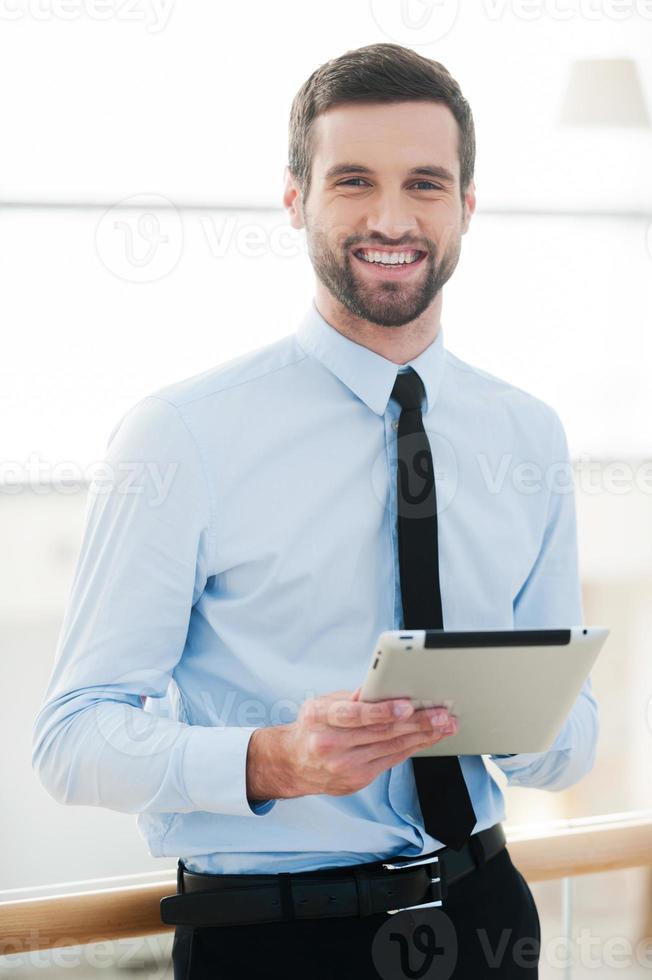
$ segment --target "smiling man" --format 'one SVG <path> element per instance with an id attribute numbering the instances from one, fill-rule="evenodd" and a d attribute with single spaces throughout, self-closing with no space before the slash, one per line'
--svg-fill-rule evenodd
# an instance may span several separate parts
<path id="1" fill-rule="evenodd" d="M 436 337 L 441 313 L 442 288 L 452 274 L 460 257 L 461 235 L 467 231 L 475 206 L 474 184 L 466 172 L 462 193 L 457 122 L 445 103 L 417 101 L 373 104 L 355 102 L 330 108 L 315 119 L 311 134 L 313 152 L 310 195 L 300 191 L 301 184 L 289 171 L 284 201 L 296 228 L 305 226 L 310 257 L 317 277 L 315 304 L 323 317 L 347 337 L 402 365 L 418 354 Z"/>
<path id="2" fill-rule="evenodd" d="M 455 270 L 475 206 L 472 111 L 445 67 L 397 44 L 376 44 L 350 51 L 316 69 L 293 99 L 284 204 L 293 228 L 304 230 L 316 280 L 315 295 L 296 329 L 276 343 L 149 394 L 128 411 L 110 434 L 106 462 L 118 469 L 125 461 L 176 468 L 163 501 L 146 480 L 140 495 L 90 491 L 83 542 L 48 691 L 34 729 L 33 763 L 47 790 L 62 803 L 103 806 L 135 814 L 152 855 L 178 857 L 177 893 L 161 903 L 162 921 L 176 925 L 172 958 L 176 980 L 270 977 L 357 980 L 410 976 L 480 980 L 537 976 L 540 936 L 534 896 L 505 848 L 503 794 L 482 756 L 411 759 L 413 753 L 458 731 L 458 721 L 442 709 L 415 709 L 405 698 L 365 705 L 358 695 L 376 639 L 382 630 L 425 627 L 455 630 L 563 627 L 582 623 L 573 494 L 507 480 L 498 488 L 485 478 L 508 459 L 545 468 L 569 462 L 563 425 L 550 405 L 454 356 L 443 343 L 442 288 Z M 579 781 L 592 766 L 599 724 L 588 679 L 550 750 L 537 754 L 493 757 L 511 784 L 558 791 Z M 405 519 L 405 474 L 409 488 L 431 508 L 423 524 Z"/>

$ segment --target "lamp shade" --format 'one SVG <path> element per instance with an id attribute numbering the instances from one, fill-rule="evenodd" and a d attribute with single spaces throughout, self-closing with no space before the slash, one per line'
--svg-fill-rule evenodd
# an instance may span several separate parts
<path id="1" fill-rule="evenodd" d="M 572 63 L 560 116 L 560 125 L 583 126 L 605 126 L 650 127 L 650 117 L 636 63 L 631 59 L 597 59 L 577 60 Z"/>

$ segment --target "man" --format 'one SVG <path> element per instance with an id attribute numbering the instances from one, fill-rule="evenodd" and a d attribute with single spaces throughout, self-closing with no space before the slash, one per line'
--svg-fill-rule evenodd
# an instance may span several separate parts
<path id="1" fill-rule="evenodd" d="M 396 44 L 375 44 L 347 53 L 315 70 L 293 99 L 284 203 L 293 228 L 304 228 L 316 279 L 315 295 L 297 330 L 271 345 L 146 396 L 124 415 L 110 436 L 106 464 L 111 473 L 128 463 L 141 477 L 133 493 L 121 492 L 117 479 L 92 489 L 83 541 L 50 685 L 34 731 L 33 763 L 48 791 L 62 803 L 99 805 L 135 814 L 152 856 L 178 856 L 178 894 L 163 901 L 162 920 L 177 924 L 173 950 L 175 977 L 500 977 L 536 976 L 540 937 L 537 910 L 530 890 L 503 844 L 504 799 L 481 756 L 451 757 L 416 766 L 411 753 L 456 731 L 457 720 L 442 710 L 414 710 L 406 698 L 366 705 L 358 697 L 376 637 L 384 629 L 426 626 L 464 629 L 567 626 L 582 623 L 573 494 L 542 483 L 536 493 L 507 478 L 498 489 L 491 480 L 506 453 L 512 465 L 569 466 L 565 433 L 556 412 L 544 402 L 464 362 L 443 347 L 442 290 L 455 268 L 475 208 L 473 119 L 457 84 L 443 66 Z M 494 758 L 512 784 L 559 791 L 581 779 L 594 763 L 598 713 L 587 681 L 550 752 Z M 415 537 L 409 520 L 401 522 L 403 449 L 413 439 L 420 448 L 406 464 L 420 474 L 437 512 Z M 409 598 L 424 602 L 429 623 L 406 622 Z M 170 716 L 152 706 L 163 703 L 170 687 Z M 436 489 L 426 478 L 436 460 Z"/>

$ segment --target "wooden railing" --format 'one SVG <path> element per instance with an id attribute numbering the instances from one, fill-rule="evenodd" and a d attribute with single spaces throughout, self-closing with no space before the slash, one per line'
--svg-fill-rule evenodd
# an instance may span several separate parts
<path id="1" fill-rule="evenodd" d="M 161 898 L 176 891 L 176 870 L 167 872 L 82 882 L 0 893 L 0 955 L 134 937 L 166 932 L 172 929 L 160 922 L 159 903 Z M 506 828 L 509 851 L 515 864 L 529 882 L 563 878 L 638 866 L 652 866 L 652 812 L 646 811 Z"/>

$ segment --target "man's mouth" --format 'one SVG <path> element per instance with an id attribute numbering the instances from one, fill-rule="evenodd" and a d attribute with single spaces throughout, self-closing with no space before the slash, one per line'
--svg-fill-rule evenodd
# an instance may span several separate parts
<path id="1" fill-rule="evenodd" d="M 359 247 L 351 250 L 354 257 L 359 265 L 365 266 L 368 272 L 373 275 L 390 278 L 402 278 L 409 275 L 423 263 L 427 253 L 421 250 L 410 249 L 398 250 L 385 250 Z"/>

